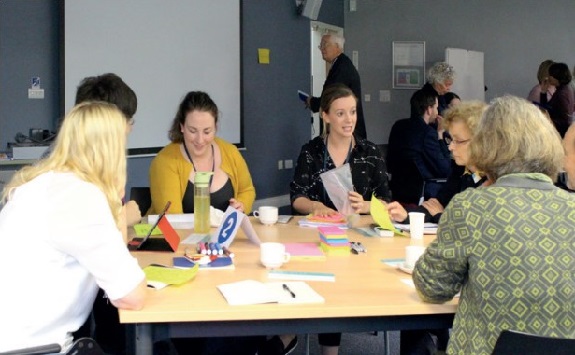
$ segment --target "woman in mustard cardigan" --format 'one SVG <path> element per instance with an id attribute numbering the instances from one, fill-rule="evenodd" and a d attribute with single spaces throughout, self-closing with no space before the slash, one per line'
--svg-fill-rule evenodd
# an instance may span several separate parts
<path id="1" fill-rule="evenodd" d="M 247 214 L 251 212 L 252 206 L 255 199 L 255 189 L 246 163 L 239 151 L 234 145 L 216 137 L 218 114 L 218 108 L 208 94 L 198 91 L 188 92 L 180 105 L 169 132 L 169 137 L 172 143 L 163 148 L 153 160 L 150 169 L 150 183 L 152 202 L 149 214 L 157 214 L 161 212 L 168 201 L 172 201 L 168 212 L 173 214 L 184 213 L 193 213 L 193 195 L 194 179 L 196 171 L 207 172 L 214 172 L 210 184 L 211 206 L 224 211 L 229 205 Z"/>

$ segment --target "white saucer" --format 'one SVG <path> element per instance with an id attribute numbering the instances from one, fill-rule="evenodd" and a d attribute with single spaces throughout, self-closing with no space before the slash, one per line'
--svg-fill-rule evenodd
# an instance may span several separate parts
<path id="1" fill-rule="evenodd" d="M 397 266 L 398 270 L 399 270 L 408 274 L 412 274 L 413 270 L 413 268 L 410 268 L 405 265 L 405 263 L 402 263 Z"/>

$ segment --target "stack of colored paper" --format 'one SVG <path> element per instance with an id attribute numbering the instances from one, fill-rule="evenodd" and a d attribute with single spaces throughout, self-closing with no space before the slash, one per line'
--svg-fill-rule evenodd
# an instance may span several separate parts
<path id="1" fill-rule="evenodd" d="M 350 252 L 350 244 L 345 230 L 337 227 L 318 227 L 319 234 L 320 238 L 320 247 L 326 254 L 331 255 L 348 255 Z"/>

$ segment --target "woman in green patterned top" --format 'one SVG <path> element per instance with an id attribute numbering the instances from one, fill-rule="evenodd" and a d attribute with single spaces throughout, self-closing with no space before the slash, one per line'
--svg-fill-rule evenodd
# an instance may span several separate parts
<path id="1" fill-rule="evenodd" d="M 554 186 L 553 182 L 562 166 L 564 153 L 558 133 L 537 107 L 520 98 L 508 96 L 494 100 L 481 119 L 470 146 L 470 161 L 496 183 L 490 186 L 467 190 L 455 196 L 445 211 L 439 225 L 437 239 L 430 244 L 415 266 L 413 280 L 420 296 L 427 302 L 440 303 L 450 300 L 461 290 L 460 301 L 447 351 L 448 354 L 490 354 L 501 331 L 507 329 L 554 337 L 575 338 L 575 236 L 575 196 Z"/>

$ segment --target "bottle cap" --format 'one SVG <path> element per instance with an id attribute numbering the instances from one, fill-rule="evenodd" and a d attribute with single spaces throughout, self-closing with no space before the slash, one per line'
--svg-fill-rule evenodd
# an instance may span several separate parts
<path id="1" fill-rule="evenodd" d="M 201 185 L 206 186 L 209 184 L 210 180 L 210 178 L 213 174 L 213 172 L 196 172 L 195 174 L 194 181 L 194 185 Z"/>

